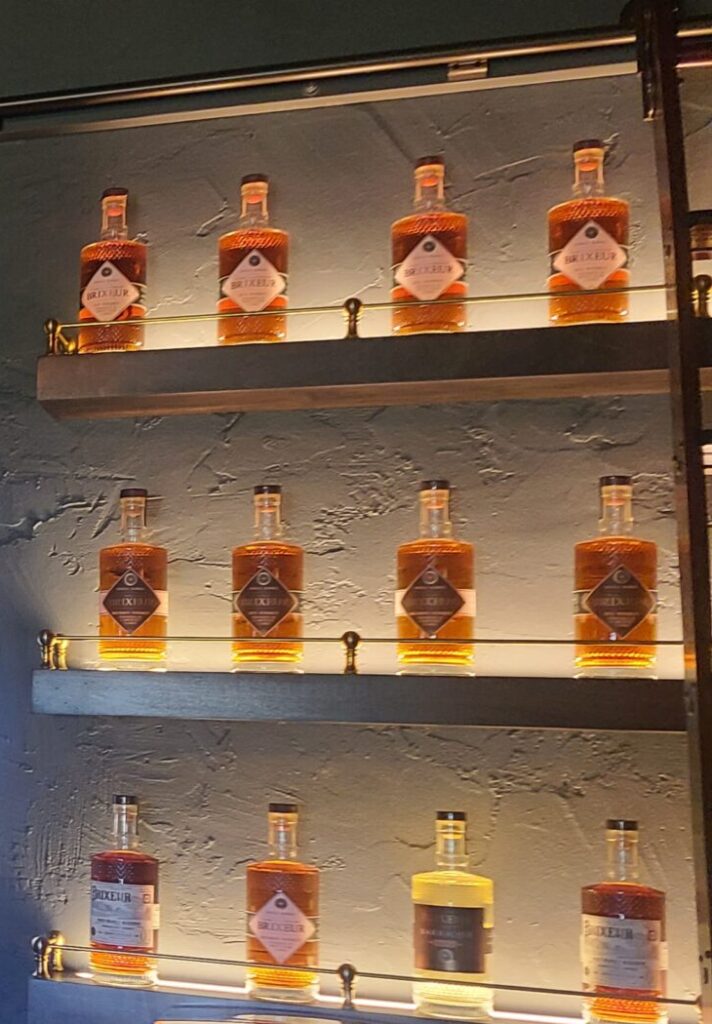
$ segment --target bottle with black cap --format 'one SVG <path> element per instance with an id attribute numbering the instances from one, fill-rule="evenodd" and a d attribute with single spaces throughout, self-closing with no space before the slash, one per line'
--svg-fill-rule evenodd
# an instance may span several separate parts
<path id="1" fill-rule="evenodd" d="M 392 312 L 392 330 L 395 335 L 408 335 L 422 333 L 452 333 L 464 330 L 467 322 L 466 304 L 457 302 L 435 305 L 432 300 L 457 300 L 467 295 L 467 215 L 447 209 L 444 194 L 445 163 L 442 156 L 426 156 L 417 161 L 414 172 L 415 191 L 413 212 L 392 224 L 392 257 L 393 271 L 392 302 L 397 303 Z"/>
<path id="2" fill-rule="evenodd" d="M 140 488 L 125 488 L 120 493 L 122 542 L 102 549 L 100 553 L 100 576 L 99 653 L 103 662 L 120 662 L 122 667 L 160 667 L 166 658 L 167 612 L 168 605 L 167 584 L 167 550 L 149 542 L 147 537 L 146 518 L 147 490 Z"/>
<path id="3" fill-rule="evenodd" d="M 298 861 L 297 831 L 299 812 L 295 803 L 270 803 L 268 811 L 269 854 L 267 859 L 249 865 L 247 871 L 247 954 L 251 965 L 247 974 L 248 992 L 255 998 L 302 1003 L 312 1001 L 318 993 L 319 985 L 315 970 L 318 966 L 319 868 Z"/>
<path id="4" fill-rule="evenodd" d="M 600 505 L 599 536 L 575 545 L 574 621 L 576 642 L 575 661 L 577 674 L 588 676 L 623 677 L 632 675 L 654 677 L 656 661 L 657 615 L 657 546 L 652 542 L 633 535 L 632 480 L 629 476 L 611 475 L 600 478 Z"/>
<path id="5" fill-rule="evenodd" d="M 450 486 L 446 479 L 424 480 L 420 486 L 420 535 L 418 539 L 402 544 L 397 551 L 397 586 L 395 607 L 398 642 L 397 653 L 399 672 L 403 674 L 472 675 L 474 670 L 474 626 L 475 604 L 474 577 L 474 547 L 470 542 L 453 539 L 449 510 Z"/>
<path id="6" fill-rule="evenodd" d="M 241 187 L 241 212 L 238 229 L 222 235 L 219 241 L 219 289 L 218 312 L 231 314 L 218 321 L 218 340 L 220 344 L 235 344 L 245 342 L 277 342 L 286 339 L 287 282 L 289 237 L 286 231 L 270 226 L 268 207 L 269 180 L 265 174 L 250 174 L 243 177 Z M 240 313 L 260 315 L 235 315 Z"/>
<path id="7" fill-rule="evenodd" d="M 633 820 L 610 819 L 606 822 L 607 880 L 582 888 L 582 914 L 581 953 L 584 991 L 592 994 L 584 1002 L 584 1017 L 586 1021 L 629 1024 L 657 1024 L 667 1018 L 666 1005 L 658 1003 L 634 1000 L 625 996 L 664 999 L 666 994 L 667 952 L 665 925 L 665 893 L 640 883 L 638 859 L 638 822 Z"/>
<path id="8" fill-rule="evenodd" d="M 603 170 L 606 148 L 601 139 L 587 139 L 576 142 L 573 147 L 574 171 L 573 198 L 553 207 L 548 213 L 550 269 L 548 288 L 551 295 L 549 302 L 549 319 L 555 325 L 600 322 L 622 322 L 628 317 L 628 294 L 625 290 L 629 284 L 628 258 L 629 206 L 628 201 L 606 195 Z"/>
<path id="9" fill-rule="evenodd" d="M 466 814 L 461 811 L 438 811 L 436 817 L 436 870 L 415 874 L 412 879 L 412 898 L 414 909 L 414 965 L 416 977 L 423 979 L 414 984 L 414 998 L 419 1011 L 427 1016 L 473 1020 L 487 1020 L 493 1008 L 492 990 L 487 987 L 493 928 L 493 881 L 470 872 L 466 844 Z M 462 985 L 441 983 L 462 981 Z"/>
<path id="10" fill-rule="evenodd" d="M 300 671 L 304 645 L 298 640 L 302 635 L 303 550 L 301 546 L 284 540 L 281 516 L 282 487 L 275 484 L 262 484 L 254 487 L 254 539 L 249 543 L 236 547 L 232 555 L 233 579 L 233 662 L 236 670 L 293 672 Z"/>
<path id="11" fill-rule="evenodd" d="M 114 187 L 105 190 L 102 196 L 102 224 L 100 240 L 87 245 L 81 250 L 80 271 L 80 303 L 79 320 L 83 325 L 78 334 L 78 352 L 83 353 L 136 350 L 143 347 L 144 329 L 141 323 L 123 324 L 127 320 L 140 320 L 146 313 L 145 298 L 147 247 L 144 242 L 129 239 L 126 216 L 128 189 Z M 110 321 L 123 322 L 109 325 Z"/>
<path id="12" fill-rule="evenodd" d="M 113 797 L 113 841 L 109 849 L 91 856 L 91 945 L 90 964 L 95 981 L 133 987 L 152 985 L 156 979 L 156 962 L 151 955 L 157 951 L 159 920 L 159 863 L 157 859 L 141 850 L 137 831 L 138 803 L 135 796 L 117 795 Z"/>

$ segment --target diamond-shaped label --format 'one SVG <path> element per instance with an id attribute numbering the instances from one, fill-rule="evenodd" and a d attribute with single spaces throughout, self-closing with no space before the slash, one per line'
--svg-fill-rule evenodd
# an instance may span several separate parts
<path id="1" fill-rule="evenodd" d="M 222 294 L 231 300 L 242 309 L 248 312 L 257 312 L 266 308 L 276 297 L 286 290 L 286 279 L 259 250 L 253 249 L 240 262 L 231 273 L 222 283 Z"/>
<path id="2" fill-rule="evenodd" d="M 432 566 L 427 566 L 408 587 L 403 596 L 401 606 L 410 619 L 428 636 L 435 636 L 440 629 L 464 607 L 465 600 L 458 590 Z"/>
<path id="3" fill-rule="evenodd" d="M 395 271 L 395 281 L 417 299 L 426 301 L 437 299 L 452 284 L 464 275 L 465 269 L 463 262 L 455 257 L 439 240 L 429 233 L 414 247 Z"/>
<path id="4" fill-rule="evenodd" d="M 110 261 L 105 261 L 95 272 L 83 290 L 81 296 L 81 303 L 97 321 L 104 322 L 115 320 L 129 307 L 139 299 L 141 293 L 139 287 L 131 281 Z"/>
<path id="5" fill-rule="evenodd" d="M 656 598 L 627 567 L 620 564 L 594 588 L 583 601 L 583 608 L 595 616 L 608 629 L 611 640 L 624 640 L 656 607 Z"/>
<path id="6" fill-rule="evenodd" d="M 132 634 L 154 614 L 161 604 L 160 598 L 145 580 L 133 569 L 126 569 L 104 596 L 102 603 L 105 610 L 125 632 Z"/>
<path id="7" fill-rule="evenodd" d="M 266 636 L 288 615 L 298 606 L 298 597 L 266 568 L 261 567 L 234 598 L 234 610 L 242 615 L 252 626 L 260 636 Z"/>
<path id="8" fill-rule="evenodd" d="M 255 914 L 251 915 L 248 927 L 250 932 L 258 939 L 276 963 L 284 965 L 307 942 L 315 935 L 316 929 L 315 925 L 283 891 L 277 891 Z"/>
<path id="9" fill-rule="evenodd" d="M 587 290 L 597 289 L 617 270 L 625 266 L 627 262 L 627 252 L 599 223 L 589 219 L 554 257 L 552 265 L 555 270 L 564 275 L 581 288 Z"/>

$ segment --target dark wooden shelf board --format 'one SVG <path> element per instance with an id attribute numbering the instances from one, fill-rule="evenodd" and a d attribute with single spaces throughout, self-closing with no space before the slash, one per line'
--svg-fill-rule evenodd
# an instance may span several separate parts
<path id="1" fill-rule="evenodd" d="M 33 675 L 33 710 L 45 714 L 112 716 L 241 721 L 287 721 L 322 723 L 387 724 L 589 730 L 681 732 L 686 728 L 682 680 L 487 677 L 423 677 L 206 673 L 196 672 L 140 672 L 76 670 L 36 670 Z"/>
<path id="2" fill-rule="evenodd" d="M 599 395 L 665 393 L 668 389 L 667 348 L 669 325 L 665 320 L 615 325 L 601 324 L 443 335 L 208 347 L 78 356 L 44 356 L 38 360 L 37 399 L 56 418 L 111 418 L 124 416 L 441 403 Z M 712 389 L 712 321 L 701 321 L 705 356 L 702 386 Z"/>

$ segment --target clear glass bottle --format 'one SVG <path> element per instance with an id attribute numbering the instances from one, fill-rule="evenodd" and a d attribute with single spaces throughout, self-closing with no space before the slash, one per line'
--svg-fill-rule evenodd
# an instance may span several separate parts
<path id="1" fill-rule="evenodd" d="M 414 170 L 415 183 L 414 212 L 396 221 L 392 226 L 392 258 L 394 279 L 391 295 L 392 302 L 400 304 L 392 310 L 392 330 L 395 335 L 407 335 L 419 333 L 449 333 L 463 331 L 467 323 L 466 305 L 457 303 L 440 305 L 428 304 L 430 300 L 453 299 L 467 296 L 467 215 L 447 210 L 444 195 L 445 162 L 439 155 L 419 159 Z"/>
<path id="2" fill-rule="evenodd" d="M 286 317 L 282 311 L 287 308 L 287 280 L 289 237 L 287 232 L 269 225 L 268 200 L 269 183 L 266 174 L 253 174 L 243 177 L 241 187 L 241 214 L 238 229 L 221 236 L 219 243 L 219 261 L 220 293 L 217 312 L 240 313 L 261 313 L 257 316 L 221 318 L 218 323 L 218 339 L 220 344 L 235 344 L 245 342 L 278 342 L 286 338 Z"/>
<path id="3" fill-rule="evenodd" d="M 549 319 L 555 325 L 596 322 L 620 322 L 628 317 L 628 294 L 624 291 L 605 295 L 605 291 L 624 289 L 629 285 L 628 257 L 629 205 L 625 200 L 605 195 L 604 172 L 605 147 L 600 139 L 578 141 L 573 147 L 574 169 L 573 198 L 553 207 L 548 213 L 550 269 L 548 288 L 551 295 L 549 302 Z M 574 291 L 573 295 L 557 294 Z"/>
<path id="4" fill-rule="evenodd" d="M 474 636 L 475 598 L 474 583 L 474 546 L 467 542 L 453 539 L 449 510 L 450 486 L 447 480 L 426 480 L 420 484 L 420 535 L 418 539 L 401 545 L 397 553 L 397 584 L 395 606 L 398 640 L 397 657 L 400 672 L 411 674 L 474 674 L 474 645 L 470 643 L 450 644 L 439 642 L 445 640 L 471 641 Z"/>
<path id="5" fill-rule="evenodd" d="M 303 644 L 296 639 L 302 636 L 303 548 L 282 539 L 281 504 L 282 490 L 279 485 L 263 484 L 254 488 L 255 533 L 253 542 L 235 548 L 232 555 L 233 575 L 233 663 L 237 669 L 244 667 L 260 671 L 299 671 L 303 655 Z"/>
<path id="6" fill-rule="evenodd" d="M 431 1017 L 486 1020 L 493 1009 L 493 994 L 486 984 L 489 979 L 489 956 L 492 950 L 493 908 L 493 883 L 491 879 L 470 873 L 466 845 L 466 814 L 460 811 L 438 811 L 436 817 L 436 870 L 414 875 L 412 879 L 412 899 L 414 907 L 414 960 L 416 976 L 424 980 L 414 984 L 414 998 L 419 1012 Z M 441 984 L 446 981 L 463 984 Z"/>
<path id="7" fill-rule="evenodd" d="M 576 646 L 575 663 L 578 674 L 588 676 L 625 677 L 631 675 L 654 676 L 656 660 L 657 616 L 657 548 L 655 543 L 633 536 L 632 481 L 630 476 L 605 476 L 600 479 L 600 505 L 599 536 L 575 545 L 575 576 L 574 615 Z"/>
<path id="8" fill-rule="evenodd" d="M 146 518 L 147 490 L 139 488 L 127 488 L 120 492 L 122 542 L 100 550 L 100 594 L 99 653 L 102 660 L 123 663 L 121 667 L 130 667 L 124 663 L 133 662 L 139 667 L 163 662 L 166 656 L 168 598 L 167 591 L 167 549 L 149 543 L 147 539 Z"/>
<path id="9" fill-rule="evenodd" d="M 112 321 L 144 318 L 146 311 L 144 294 L 146 281 L 147 247 L 144 242 L 129 239 L 126 215 L 128 191 L 122 188 L 109 188 L 102 194 L 102 224 L 100 240 L 84 247 L 81 252 L 80 271 L 80 303 L 79 320 L 83 323 L 101 323 Z M 79 328 L 78 351 L 82 353 L 135 350 L 143 347 L 144 329 L 142 324 L 115 324 L 117 325 Z"/>
<path id="10" fill-rule="evenodd" d="M 118 795 L 113 797 L 113 840 L 111 848 L 91 857 L 91 943 L 90 965 L 95 981 L 126 986 L 148 986 L 156 982 L 156 962 L 151 955 L 157 952 L 159 920 L 159 900 L 158 895 L 159 861 L 141 850 L 137 831 L 138 805 L 135 796 Z"/>
<path id="11" fill-rule="evenodd" d="M 638 822 L 630 820 L 610 819 L 606 822 L 607 881 L 582 888 L 582 922 L 581 949 L 584 991 L 593 994 L 584 1001 L 584 1017 L 586 1021 L 626 1024 L 658 1024 L 667 1018 L 666 1005 L 626 999 L 626 995 L 664 999 L 666 994 L 667 952 L 665 929 L 665 893 L 639 882 L 638 853 Z"/>
<path id="12" fill-rule="evenodd" d="M 290 803 L 270 803 L 268 812 L 269 834 L 269 855 L 266 860 L 248 865 L 247 873 L 247 958 L 255 966 L 248 969 L 247 978 L 248 993 L 255 998 L 303 1003 L 312 1001 L 318 993 L 318 976 L 314 970 L 318 964 L 319 868 L 299 862 L 297 858 L 298 807 Z"/>

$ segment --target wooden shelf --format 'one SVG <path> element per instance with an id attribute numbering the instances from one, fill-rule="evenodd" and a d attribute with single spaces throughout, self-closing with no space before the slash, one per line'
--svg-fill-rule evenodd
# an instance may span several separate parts
<path id="1" fill-rule="evenodd" d="M 33 710 L 45 714 L 141 717 L 211 720 L 455 726 L 621 731 L 684 732 L 685 723 L 682 682 L 678 680 L 479 677 L 472 678 L 369 675 L 311 675 L 73 670 L 36 670 L 33 675 Z"/>
<path id="2" fill-rule="evenodd" d="M 106 418 L 127 416 L 413 404 L 599 395 L 664 393 L 668 390 L 667 345 L 670 327 L 666 320 L 615 325 L 590 325 L 442 335 L 209 347 L 78 356 L 44 356 L 38 360 L 37 399 L 56 418 Z M 712 389 L 712 321 L 700 321 L 704 348 L 703 388 Z"/>

